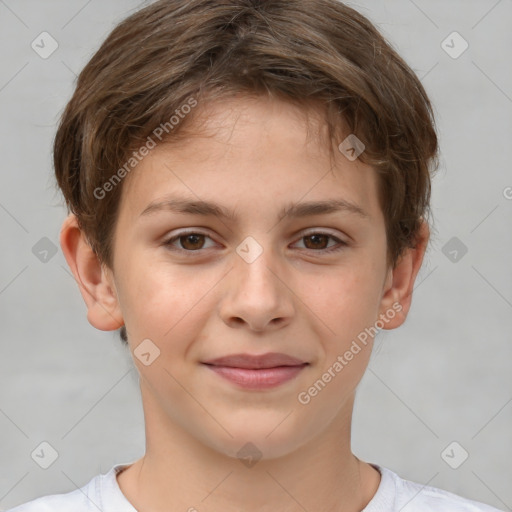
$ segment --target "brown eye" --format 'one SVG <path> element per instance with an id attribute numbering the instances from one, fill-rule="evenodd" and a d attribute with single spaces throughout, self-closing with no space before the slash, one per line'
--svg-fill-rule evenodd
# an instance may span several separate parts
<path id="1" fill-rule="evenodd" d="M 205 243 L 206 239 L 211 239 L 208 235 L 197 232 L 182 232 L 172 237 L 165 242 L 164 241 L 164 246 L 173 251 L 182 252 L 200 252 L 201 249 L 205 249 Z"/>
<path id="2" fill-rule="evenodd" d="M 310 248 L 307 243 L 305 244 L 308 249 L 323 249 L 327 248 L 328 241 L 330 237 L 329 235 L 321 234 L 316 234 L 312 235 L 304 236 L 304 240 L 309 240 L 311 241 Z"/>
<path id="3" fill-rule="evenodd" d="M 186 234 L 188 235 L 183 235 L 178 238 L 183 248 L 189 250 L 194 250 L 201 249 L 204 244 L 204 235 L 200 234 Z"/>
<path id="4" fill-rule="evenodd" d="M 343 249 L 349 245 L 349 244 L 332 235 L 328 233 L 318 232 L 314 232 L 304 236 L 299 241 L 304 241 L 305 249 L 322 254 L 338 251 Z M 333 240 L 336 244 L 329 246 L 329 240 Z"/>

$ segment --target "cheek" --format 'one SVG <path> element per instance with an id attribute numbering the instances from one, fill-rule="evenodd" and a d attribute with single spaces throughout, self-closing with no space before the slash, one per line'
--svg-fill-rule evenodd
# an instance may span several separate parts
<path id="1" fill-rule="evenodd" d="M 356 336 L 360 330 L 374 323 L 378 316 L 380 297 L 381 278 L 379 273 L 369 265 L 364 265 L 364 261 L 359 264 L 341 269 L 337 272 L 333 272 L 325 276 L 315 288 L 312 297 L 312 308 L 331 330 L 335 332 L 337 339 L 345 340 L 351 336 Z"/>
<path id="2" fill-rule="evenodd" d="M 138 264 L 135 259 L 124 275 L 129 277 L 124 281 L 120 296 L 121 306 L 127 328 L 133 335 L 134 341 L 149 338 L 155 341 L 162 351 L 167 350 L 171 341 L 173 351 L 180 351 L 180 346 L 185 347 L 191 337 L 197 336 L 206 317 L 207 292 L 215 285 L 215 276 L 205 274 L 204 279 L 197 276 L 190 267 L 181 269 L 162 264 Z"/>
<path id="3" fill-rule="evenodd" d="M 156 271 L 156 267 L 135 257 L 128 259 L 119 264 L 119 272 L 123 277 L 122 282 L 118 288 L 120 303 L 125 322 L 129 331 L 139 337 L 161 336 L 164 323 L 168 324 L 167 329 L 172 326 L 173 317 L 177 314 L 177 308 L 181 303 L 176 292 L 179 288 L 176 282 L 172 282 L 170 277 Z"/>
<path id="4" fill-rule="evenodd" d="M 319 326 L 317 334 L 322 344 L 322 352 L 317 367 L 301 390 L 302 394 L 296 398 L 300 406 L 324 425 L 332 421 L 351 398 L 368 365 L 373 345 L 370 327 L 374 325 L 377 318 L 379 300 L 378 275 L 370 274 L 363 264 L 361 271 L 341 272 L 335 277 L 331 275 L 329 279 L 322 280 L 315 294 L 316 300 L 314 309 L 321 321 L 315 324 Z"/>

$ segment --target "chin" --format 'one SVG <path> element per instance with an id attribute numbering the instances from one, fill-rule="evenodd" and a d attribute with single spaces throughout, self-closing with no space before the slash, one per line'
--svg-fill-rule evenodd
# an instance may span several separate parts
<path id="1" fill-rule="evenodd" d="M 221 439 L 210 439 L 208 443 L 212 449 L 229 457 L 238 459 L 249 467 L 259 460 L 271 460 L 286 456 L 299 448 L 306 442 L 304 432 L 298 432 L 298 428 L 291 422 L 285 425 L 288 420 L 282 421 L 286 415 L 282 415 L 279 421 L 265 422 L 255 420 L 251 422 L 247 421 L 242 424 L 231 425 L 226 427 L 233 437 L 225 436 Z"/>

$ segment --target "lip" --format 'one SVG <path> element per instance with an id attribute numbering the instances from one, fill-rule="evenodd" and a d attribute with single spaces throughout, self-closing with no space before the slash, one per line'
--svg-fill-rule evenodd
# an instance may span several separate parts
<path id="1" fill-rule="evenodd" d="M 212 360 L 205 361 L 204 364 L 219 366 L 239 368 L 250 369 L 261 369 L 278 367 L 283 366 L 297 366 L 306 364 L 306 362 L 283 353 L 268 353 L 259 355 L 243 354 L 241 353 L 217 358 Z"/>
<path id="2" fill-rule="evenodd" d="M 218 375 L 243 388 L 248 389 L 268 389 L 281 385 L 297 376 L 309 363 L 288 355 L 280 353 L 269 353 L 261 355 L 239 354 L 222 357 L 207 361 L 202 363 Z"/>

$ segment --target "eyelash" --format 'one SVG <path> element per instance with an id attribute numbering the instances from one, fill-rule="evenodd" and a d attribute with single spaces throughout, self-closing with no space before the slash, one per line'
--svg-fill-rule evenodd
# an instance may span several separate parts
<path id="1" fill-rule="evenodd" d="M 167 247 L 172 251 L 181 252 L 187 255 L 187 257 L 193 257 L 195 253 L 199 253 L 203 251 L 203 249 L 194 250 L 190 250 L 172 247 L 172 243 L 183 237 L 190 235 L 197 235 L 204 236 L 211 239 L 211 237 L 205 233 L 198 231 L 183 231 L 165 241 L 163 245 Z M 349 244 L 343 241 L 329 233 L 319 231 L 315 231 L 302 236 L 300 239 L 307 238 L 316 235 L 321 235 L 326 236 L 336 241 L 340 245 L 325 249 L 321 249 L 317 250 L 313 249 L 301 249 L 303 250 L 327 254 L 338 252 L 346 248 Z"/>

